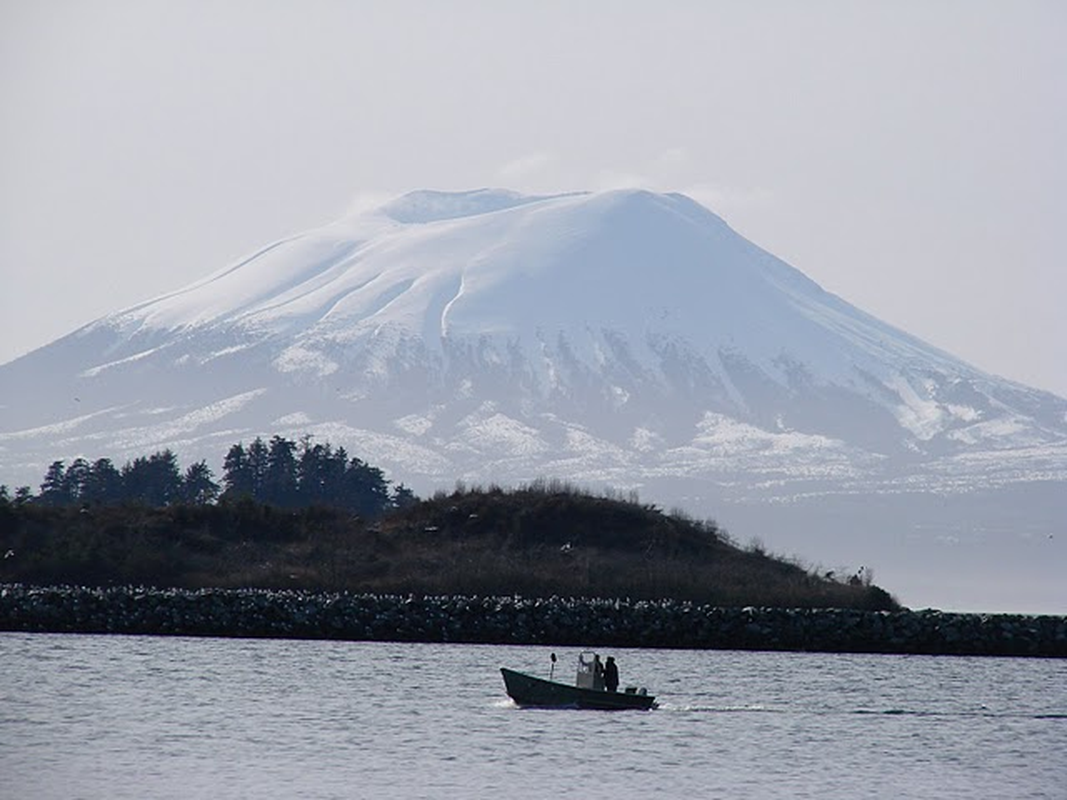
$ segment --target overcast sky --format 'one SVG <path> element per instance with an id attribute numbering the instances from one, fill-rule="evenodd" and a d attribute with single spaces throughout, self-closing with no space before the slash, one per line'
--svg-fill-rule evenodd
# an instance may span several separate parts
<path id="1" fill-rule="evenodd" d="M 499 186 L 534 192 L 637 186 L 689 194 L 725 218 L 735 229 L 854 304 L 986 370 L 1067 396 L 1067 271 L 1063 256 L 1067 206 L 1067 2 L 934 2 L 552 2 L 323 2 L 153 2 L 149 0 L 0 0 L 0 364 L 108 313 L 191 282 L 275 239 L 313 227 L 374 201 L 418 188 L 457 189 Z"/>

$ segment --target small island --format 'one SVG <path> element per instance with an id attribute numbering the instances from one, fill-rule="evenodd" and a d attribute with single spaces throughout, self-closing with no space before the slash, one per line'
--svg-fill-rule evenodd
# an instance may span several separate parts
<path id="1" fill-rule="evenodd" d="M 289 502 L 270 502 L 268 470 L 246 473 L 250 448 L 231 449 L 224 492 L 200 463 L 182 479 L 172 453 L 141 461 L 178 480 L 170 490 L 154 489 L 163 503 L 137 498 L 107 503 L 92 500 L 84 489 L 64 493 L 69 469 L 54 463 L 39 495 L 0 493 L 0 630 L 575 645 L 1066 656 L 1067 618 L 908 612 L 865 571 L 842 579 L 767 552 L 757 543 L 742 548 L 714 522 L 609 493 L 597 495 L 560 482 L 540 481 L 514 489 L 462 486 L 421 500 L 401 486 L 391 491 L 380 471 L 327 446 L 318 454 L 332 457 L 343 493 L 319 503 L 299 503 L 299 480 L 287 482 Z M 295 450 L 293 443 L 277 437 L 260 451 Z M 182 487 L 196 479 L 198 502 Z M 78 468 L 87 482 L 93 469 Z"/>
<path id="2" fill-rule="evenodd" d="M 555 484 L 540 484 L 518 489 L 459 489 L 369 517 L 330 507 L 281 508 L 248 500 L 201 505 L 48 507 L 31 504 L 0 503 L 0 548 L 10 555 L 0 562 L 0 582 L 92 586 L 139 585 L 186 589 L 221 588 L 293 589 L 383 594 L 564 596 L 648 600 L 668 598 L 712 605 L 893 610 L 900 607 L 886 591 L 858 577 L 842 582 L 765 552 L 760 546 L 739 547 L 711 521 L 697 521 L 677 512 L 669 514 L 633 499 L 614 499 Z"/>

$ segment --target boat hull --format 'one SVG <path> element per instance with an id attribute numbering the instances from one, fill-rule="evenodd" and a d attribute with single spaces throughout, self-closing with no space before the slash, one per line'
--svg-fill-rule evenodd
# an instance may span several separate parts
<path id="1" fill-rule="evenodd" d="M 541 679 L 505 668 L 501 668 L 507 693 L 517 705 L 528 707 L 594 709 L 599 710 L 650 709 L 654 707 L 654 696 L 624 692 L 611 692 L 578 687 Z"/>

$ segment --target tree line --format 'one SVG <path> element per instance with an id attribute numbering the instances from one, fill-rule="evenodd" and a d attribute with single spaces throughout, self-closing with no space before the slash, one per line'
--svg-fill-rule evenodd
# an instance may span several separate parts
<path id="1" fill-rule="evenodd" d="M 239 502 L 244 499 L 285 508 L 320 506 L 340 508 L 364 516 L 377 516 L 389 510 L 409 506 L 417 500 L 413 492 L 402 484 L 392 486 L 381 470 L 328 443 L 312 443 L 312 436 L 305 436 L 297 443 L 276 434 L 267 442 L 258 436 L 246 447 L 242 442 L 232 445 L 224 458 L 221 484 L 205 461 L 198 461 L 183 471 L 174 452 L 168 449 L 134 459 L 119 467 L 106 457 L 91 462 L 79 457 L 68 465 L 60 459 L 51 463 L 35 496 L 29 486 L 20 487 L 12 497 L 7 487 L 0 485 L 0 502 L 31 503 L 51 507 L 139 504 L 155 507 Z"/>

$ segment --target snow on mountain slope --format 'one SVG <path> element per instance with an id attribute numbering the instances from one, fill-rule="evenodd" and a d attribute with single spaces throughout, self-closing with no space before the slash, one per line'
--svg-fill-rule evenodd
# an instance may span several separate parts
<path id="1" fill-rule="evenodd" d="M 365 457 L 437 480 L 484 474 L 519 479 L 545 474 L 615 476 L 622 485 L 658 475 L 726 475 L 730 470 L 775 475 L 767 487 L 799 480 L 884 482 L 891 463 L 913 474 L 917 464 L 996 450 L 1005 462 L 1032 463 L 1036 452 L 1062 477 L 1067 437 L 1067 400 L 992 377 L 853 307 L 731 230 L 721 219 L 684 196 L 630 190 L 535 197 L 495 189 L 461 193 L 414 192 L 377 209 L 274 243 L 192 285 L 105 317 L 0 369 L 0 473 L 42 473 L 49 460 L 79 454 L 121 457 L 164 445 L 218 459 L 215 448 L 258 433 L 341 430 L 377 449 Z"/>
<path id="2" fill-rule="evenodd" d="M 947 356 L 865 315 L 822 290 L 799 273 L 736 235 L 712 214 L 683 197 L 634 192 L 521 199 L 514 195 L 485 193 L 482 204 L 460 194 L 455 210 L 444 210 L 450 196 L 434 192 L 430 210 L 419 216 L 406 209 L 422 207 L 422 192 L 396 202 L 408 224 L 395 223 L 387 212 L 344 221 L 273 245 L 191 287 L 106 318 L 100 323 L 129 331 L 145 328 L 179 330 L 211 325 L 247 328 L 251 331 L 356 337 L 363 331 L 395 325 L 430 342 L 449 337 L 494 336 L 527 337 L 550 327 L 613 328 L 637 343 L 650 331 L 700 344 L 703 350 L 734 348 L 761 362 L 789 353 L 821 375 L 829 368 L 846 375 L 852 366 L 877 368 L 880 361 L 937 360 L 959 367 Z"/>

